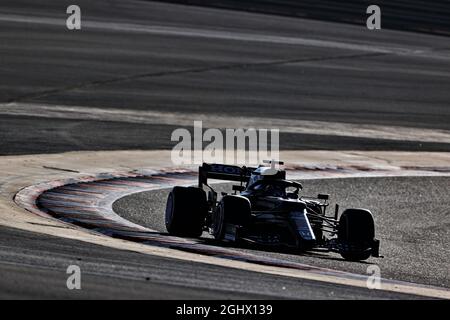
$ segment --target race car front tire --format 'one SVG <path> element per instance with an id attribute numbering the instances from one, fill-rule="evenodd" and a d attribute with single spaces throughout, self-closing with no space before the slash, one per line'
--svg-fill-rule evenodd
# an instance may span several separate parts
<path id="1" fill-rule="evenodd" d="M 247 198 L 237 195 L 225 195 L 221 200 L 216 210 L 213 215 L 212 227 L 213 235 L 216 240 L 223 240 L 225 237 L 227 224 L 236 226 L 245 227 L 249 222 L 251 215 L 251 207 L 250 202 Z"/>
<path id="2" fill-rule="evenodd" d="M 165 223 L 168 233 L 172 235 L 184 237 L 200 237 L 202 234 L 208 207 L 206 195 L 205 191 L 199 188 L 193 187 L 185 187 L 175 186 L 169 194 L 167 201 L 165 215 Z"/>
<path id="3" fill-rule="evenodd" d="M 342 214 L 339 221 L 338 232 L 338 240 L 340 248 L 340 254 L 344 259 L 352 261 L 359 261 L 368 259 L 372 253 L 372 247 L 374 243 L 375 231 L 375 226 L 372 214 L 369 210 L 363 209 L 347 209 Z"/>

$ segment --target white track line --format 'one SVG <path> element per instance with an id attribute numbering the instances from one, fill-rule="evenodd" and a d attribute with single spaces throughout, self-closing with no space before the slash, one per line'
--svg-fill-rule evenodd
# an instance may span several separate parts
<path id="1" fill-rule="evenodd" d="M 269 35 L 258 33 L 241 32 L 236 30 L 216 30 L 201 28 L 194 28 L 186 26 L 180 27 L 172 26 L 150 25 L 116 22 L 94 21 L 95 20 L 83 19 L 82 31 L 97 30 L 118 32 L 139 33 L 170 36 L 213 39 L 246 42 L 257 42 L 277 44 L 308 46 L 333 49 L 352 50 L 364 52 L 379 53 L 389 53 L 402 55 L 421 56 L 428 58 L 449 59 L 449 56 L 441 53 L 434 52 L 426 48 L 408 47 L 403 47 L 392 45 L 378 45 L 359 43 L 355 43 L 300 37 Z M 55 17 L 31 16 L 12 14 L 0 14 L 0 22 L 35 24 L 58 26 L 65 29 L 66 17 L 57 18 Z"/>
<path id="2" fill-rule="evenodd" d="M 430 129 L 396 126 L 317 121 L 273 118 L 249 117 L 239 117 L 194 113 L 170 112 L 138 110 L 55 105 L 50 105 L 35 103 L 2 103 L 0 107 L 0 114 L 65 119 L 109 121 L 142 124 L 154 124 L 193 127 L 195 121 L 203 121 L 204 128 L 262 128 L 269 129 L 274 128 L 286 133 L 326 135 L 362 138 L 382 139 L 398 141 L 412 141 L 446 143 L 450 143 L 450 131 L 446 130 Z"/>

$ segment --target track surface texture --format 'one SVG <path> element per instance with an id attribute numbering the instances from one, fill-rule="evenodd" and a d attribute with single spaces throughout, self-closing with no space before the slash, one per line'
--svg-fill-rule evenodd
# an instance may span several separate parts
<path id="1" fill-rule="evenodd" d="M 174 128 L 185 126 L 174 123 L 136 123 L 126 117 L 106 118 L 112 111 L 177 113 L 180 120 L 184 115 L 233 116 L 247 119 L 256 116 L 266 119 L 320 121 L 353 125 L 395 126 L 433 130 L 450 130 L 449 86 L 450 74 L 450 39 L 442 36 L 388 30 L 368 31 L 364 24 L 355 25 L 138 0 L 77 0 L 82 12 L 82 31 L 68 31 L 65 24 L 70 1 L 1 0 L 0 12 L 0 155 L 35 154 L 85 150 L 139 150 L 170 149 L 176 144 L 169 139 Z M 412 298 L 404 295 L 267 275 L 143 255 L 7 228 L 0 226 L 0 298 L 313 298 Z M 449 287 L 448 264 L 448 180 L 437 178 L 356 180 L 314 181 L 307 185 L 307 192 L 327 191 L 353 205 L 367 206 L 376 213 L 379 236 L 387 258 L 379 261 L 383 276 Z M 282 149 L 449 151 L 450 143 L 439 141 L 405 141 L 366 136 L 343 137 L 328 133 L 281 133 Z M 160 219 L 166 191 L 135 195 L 117 202 L 116 209 L 130 220 L 161 228 Z M 284 258 L 305 261 L 364 273 L 366 264 L 348 264 L 335 257 L 295 256 L 284 254 Z M 74 260 L 86 271 L 83 291 L 73 292 L 66 290 L 66 266 Z M 74 106 L 92 111 L 94 107 L 104 111 L 93 118 L 91 113 L 78 117 L 69 109 Z M 46 112 L 36 111 L 36 105 L 48 108 Z M 102 163 L 92 163 L 92 167 L 101 168 Z M 257 252 L 266 256 L 278 253 Z M 57 116 L 49 111 L 57 107 Z"/>
<path id="2" fill-rule="evenodd" d="M 15 229 L 0 227 L 0 269 L 2 273 L 0 280 L 0 299 L 219 299 L 277 299 L 281 298 L 296 299 L 386 299 L 413 299 L 419 297 L 338 285 L 331 286 L 311 281 L 264 274 L 151 256 L 120 250 L 110 249 L 77 241 L 69 240 L 22 231 Z M 70 291 L 66 286 L 67 277 L 66 270 L 71 263 L 80 266 L 82 273 L 82 289 Z"/>
<path id="3" fill-rule="evenodd" d="M 224 8 L 289 16 L 303 17 L 327 21 L 333 21 L 349 23 L 360 25 L 365 23 L 365 17 L 361 15 L 372 2 L 365 0 L 348 0 L 337 5 L 335 1 L 329 0 L 309 0 L 303 1 L 289 0 L 285 0 L 281 2 L 276 0 L 248 0 L 244 1 L 234 0 L 211 0 L 207 1 L 199 0 L 158 0 L 162 2 L 176 3 Z M 383 27 L 402 30 L 433 33 L 437 34 L 450 35 L 450 24 L 447 17 L 450 12 L 449 4 L 444 0 L 436 0 L 432 2 L 421 0 L 399 1 L 380 0 L 375 3 L 382 9 L 383 19 Z"/>
<path id="4" fill-rule="evenodd" d="M 332 205 L 337 201 L 344 208 L 366 208 L 372 211 L 376 220 L 377 236 L 381 241 L 381 253 L 386 257 L 382 259 L 371 258 L 366 262 L 380 265 L 382 278 L 392 279 L 446 287 L 450 287 L 449 271 L 450 259 L 450 252 L 447 245 L 450 240 L 450 206 L 447 189 L 450 182 L 448 177 L 398 177 L 394 178 L 358 178 L 307 180 L 303 182 L 305 195 L 315 195 L 319 193 L 329 193 L 332 197 Z M 119 214 L 126 219 L 162 232 L 166 232 L 164 224 L 164 211 L 168 190 L 146 192 L 131 195 L 116 201 L 113 208 Z M 346 262 L 338 254 L 324 253 L 315 253 L 303 255 L 269 252 L 261 250 L 237 249 L 278 258 L 362 274 L 366 273 L 367 263 Z M 219 190 L 229 190 L 229 186 L 221 185 Z"/>
<path id="5" fill-rule="evenodd" d="M 370 33 L 363 25 L 359 26 L 249 13 L 143 1 L 77 1 L 82 10 L 82 31 L 68 31 L 65 26 L 67 1 L 4 0 L 0 9 L 0 67 L 2 74 L 0 85 L 0 102 L 108 108 L 128 110 L 178 112 L 191 115 L 198 114 L 313 120 L 444 129 L 450 129 L 449 91 L 450 65 L 450 38 L 384 29 Z M 0 131 L 0 154 L 20 154 L 77 150 L 97 150 L 171 148 L 169 137 L 174 127 L 162 125 L 137 125 L 133 123 L 103 123 L 74 119 L 71 114 L 61 115 L 69 119 L 26 117 L 33 110 L 32 106 L 17 115 L 2 113 Z M 330 135 L 312 135 L 285 136 L 282 148 L 300 149 L 431 150 L 449 151 L 449 144 L 413 142 L 402 143 L 368 138 L 338 139 Z M 39 150 L 33 143 L 41 145 Z"/>

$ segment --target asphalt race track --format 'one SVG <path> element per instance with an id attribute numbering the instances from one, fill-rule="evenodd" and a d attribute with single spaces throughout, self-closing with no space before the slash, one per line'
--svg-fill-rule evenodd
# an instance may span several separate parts
<path id="1" fill-rule="evenodd" d="M 170 259 L 166 259 L 98 246 L 25 232 L 14 229 L 1 228 L 1 238 L 0 265 L 3 276 L 0 280 L 0 299 L 177 299 L 276 299 L 280 298 L 297 299 L 412 299 L 417 297 L 338 285 L 329 286 L 317 282 L 263 274 Z M 73 263 L 79 265 L 83 270 L 82 290 L 68 291 L 65 285 L 67 277 L 66 266 Z"/>
<path id="2" fill-rule="evenodd" d="M 280 146 L 282 150 L 450 151 L 450 142 L 426 139 L 426 132 L 446 133 L 450 128 L 450 39 L 442 36 L 387 30 L 371 32 L 363 26 L 138 0 L 77 0 L 82 10 L 82 31 L 68 31 L 65 26 L 67 1 L 2 0 L 0 10 L 0 156 L 44 154 L 72 151 L 173 149 L 170 134 L 177 127 L 192 127 L 174 120 L 164 123 L 136 123 L 125 117 L 107 118 L 113 111 L 175 113 L 181 118 L 185 115 L 238 117 L 298 121 L 315 121 L 350 126 L 367 125 L 389 130 L 406 129 L 416 132 L 417 140 L 390 136 L 351 135 L 345 130 L 310 132 L 280 132 Z M 278 298 L 311 299 L 420 298 L 415 296 L 264 274 L 130 252 L 0 226 L 0 298 L 130 298 L 181 299 Z M 304 184 L 308 193 L 329 192 L 344 205 L 363 206 L 373 210 L 385 259 L 369 261 L 380 264 L 382 277 L 449 288 L 449 187 L 449 177 L 310 180 Z M 114 209 L 130 221 L 164 231 L 161 221 L 167 189 L 128 196 L 115 203 Z M 364 274 L 367 264 L 351 264 L 329 254 L 305 255 L 282 254 L 239 248 L 248 252 Z M 65 265 L 79 263 L 86 272 L 81 291 L 67 291 Z M 70 107 L 104 110 L 96 115 L 75 116 Z M 43 106 L 46 112 L 32 112 Z"/>
<path id="3" fill-rule="evenodd" d="M 303 181 L 305 195 L 313 195 L 323 192 L 331 194 L 343 208 L 355 207 L 367 208 L 373 212 L 376 221 L 377 235 L 382 242 L 381 253 L 386 256 L 382 259 L 371 258 L 367 262 L 376 264 L 380 267 L 383 278 L 393 279 L 438 286 L 450 287 L 450 282 L 448 278 L 449 250 L 446 244 L 450 237 L 449 226 L 449 203 L 444 190 L 450 183 L 449 177 L 415 177 L 409 178 L 398 177 L 394 178 L 357 178 L 310 180 Z M 113 207 L 115 211 L 128 220 L 165 233 L 164 212 L 168 190 L 162 190 L 158 192 L 152 191 L 131 195 L 118 200 Z M 250 252 L 288 260 L 361 274 L 366 273 L 367 263 L 354 263 L 345 261 L 337 254 L 319 252 L 311 255 L 282 254 L 265 251 L 246 249 Z M 218 190 L 230 190 L 228 184 Z M 415 208 L 411 209 L 410 203 L 414 203 Z"/>
<path id="4" fill-rule="evenodd" d="M 357 26 L 237 12 L 174 5 L 142 1 L 78 1 L 87 25 L 79 32 L 69 32 L 64 25 L 66 15 L 64 3 L 4 0 L 1 7 L 0 28 L 2 41 L 0 66 L 2 73 L 0 101 L 9 102 L 154 111 L 250 116 L 359 123 L 440 129 L 449 129 L 450 112 L 446 106 L 450 96 L 448 84 L 450 65 L 449 38 L 394 31 L 371 32 Z M 124 123 L 102 123 L 86 120 L 57 119 L 33 118 L 32 126 L 26 109 L 20 116 L 2 113 L 0 131 L 2 154 L 58 152 L 72 150 L 172 148 L 166 141 L 173 129 L 171 126 L 140 126 Z M 448 151 L 448 144 L 415 142 L 401 143 L 374 139 L 348 138 L 337 141 L 336 137 L 311 134 L 281 139 L 282 147 L 293 149 L 326 149 L 336 147 L 343 149 L 395 149 L 419 151 Z M 183 35 L 182 28 L 192 28 L 192 36 Z M 155 30 L 152 26 L 163 26 L 171 29 Z M 27 15 L 38 18 L 27 23 Z M 322 42 L 311 45 L 309 38 Z M 127 130 L 131 136 L 128 140 L 123 137 Z M 34 143 L 44 146 L 37 151 Z M 162 139 L 148 139 L 149 134 Z M 256 37 L 264 37 L 259 41 L 250 41 Z M 233 36 L 224 39 L 229 32 Z M 39 17 L 50 17 L 41 21 Z"/>

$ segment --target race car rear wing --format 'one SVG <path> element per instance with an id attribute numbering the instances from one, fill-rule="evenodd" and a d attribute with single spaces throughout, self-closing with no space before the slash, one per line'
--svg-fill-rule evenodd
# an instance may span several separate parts
<path id="1" fill-rule="evenodd" d="M 237 181 L 242 183 L 246 183 L 249 181 L 251 174 L 256 168 L 250 167 L 242 167 L 229 165 L 219 164 L 211 164 L 203 163 L 203 165 L 199 167 L 199 186 L 201 189 L 204 185 L 208 185 L 208 178 L 213 179 L 232 181 Z"/>

